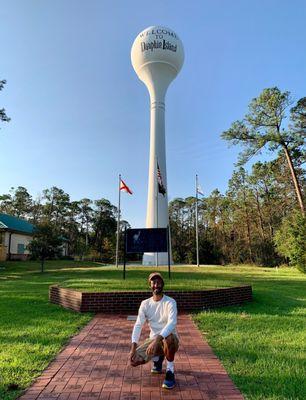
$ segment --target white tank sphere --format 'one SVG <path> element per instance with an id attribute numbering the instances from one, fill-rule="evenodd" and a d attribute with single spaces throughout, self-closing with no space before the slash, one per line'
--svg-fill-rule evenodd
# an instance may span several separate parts
<path id="1" fill-rule="evenodd" d="M 168 70 L 167 72 L 171 74 L 172 78 L 171 80 L 174 79 L 182 67 L 184 59 L 184 52 L 183 45 L 177 34 L 172 30 L 166 27 L 160 26 L 152 26 L 142 31 L 136 38 L 132 46 L 131 53 L 131 59 L 133 67 L 139 78 L 145 82 L 149 78 L 145 76 L 150 71 L 157 69 L 161 71 L 161 65 L 163 65 L 162 71 Z"/>

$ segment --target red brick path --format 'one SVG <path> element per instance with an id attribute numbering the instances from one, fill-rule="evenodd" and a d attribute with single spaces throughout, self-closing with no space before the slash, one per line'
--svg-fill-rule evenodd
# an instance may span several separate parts
<path id="1" fill-rule="evenodd" d="M 179 315 L 178 332 L 180 339 L 180 347 L 175 360 L 176 386 L 171 392 L 161 388 L 164 375 L 150 375 L 151 363 L 135 368 L 130 367 L 127 361 L 130 348 L 130 336 L 134 321 L 128 321 L 126 316 L 97 314 L 93 319 L 79 334 L 73 338 L 67 346 L 56 358 L 19 400 L 163 400 L 201 400 L 243 400 L 243 397 L 230 379 L 225 370 L 188 315 Z M 147 327 L 143 333 L 142 339 L 148 335 Z"/>

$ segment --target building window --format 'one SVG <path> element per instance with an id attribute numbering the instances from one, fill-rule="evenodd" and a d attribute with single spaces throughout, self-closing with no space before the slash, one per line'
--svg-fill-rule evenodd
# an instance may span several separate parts
<path id="1" fill-rule="evenodd" d="M 25 245 L 23 244 L 18 244 L 17 247 L 17 254 L 24 254 L 25 249 Z"/>

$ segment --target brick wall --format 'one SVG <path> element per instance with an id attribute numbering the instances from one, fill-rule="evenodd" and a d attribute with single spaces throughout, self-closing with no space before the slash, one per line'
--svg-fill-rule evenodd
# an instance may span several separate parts
<path id="1" fill-rule="evenodd" d="M 151 292 L 147 291 L 119 292 L 102 292 L 98 293 L 82 292 L 70 289 L 62 288 L 56 285 L 52 285 L 49 289 L 49 298 L 50 302 L 80 312 L 92 312 L 129 313 L 137 313 L 141 301 L 151 296 Z M 211 309 L 225 306 L 242 304 L 247 301 L 252 301 L 252 286 L 241 286 L 236 287 L 194 291 L 167 291 L 164 293 L 176 299 L 179 311 L 185 311 Z"/>

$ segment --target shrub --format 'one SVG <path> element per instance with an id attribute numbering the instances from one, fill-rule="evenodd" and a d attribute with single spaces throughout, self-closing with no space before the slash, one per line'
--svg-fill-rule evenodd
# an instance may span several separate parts
<path id="1" fill-rule="evenodd" d="M 293 214 L 285 218 L 282 223 L 280 229 L 276 233 L 274 238 L 277 250 L 282 256 L 289 258 L 290 262 L 290 265 L 294 266 L 304 273 L 306 273 L 306 217 L 299 212 L 294 212 Z"/>

